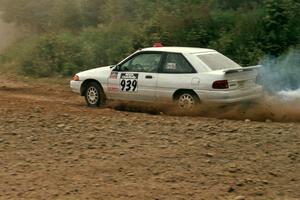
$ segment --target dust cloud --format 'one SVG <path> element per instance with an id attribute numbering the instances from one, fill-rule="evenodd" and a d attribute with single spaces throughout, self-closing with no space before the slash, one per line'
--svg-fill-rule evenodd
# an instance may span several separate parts
<path id="1" fill-rule="evenodd" d="M 254 121 L 258 121 L 273 122 L 271 121 L 280 122 L 300 122 L 300 102 L 296 100 L 291 100 L 287 101 L 282 99 L 278 96 L 267 95 L 259 101 L 255 103 L 250 104 L 246 105 L 241 104 L 233 106 L 229 106 L 226 108 L 215 108 L 205 116 L 213 117 L 221 119 L 244 120 Z"/>
<path id="2" fill-rule="evenodd" d="M 281 91 L 277 94 L 284 100 L 296 100 L 294 101 L 299 100 L 300 102 L 300 89 L 296 89 L 298 90 L 289 90 Z"/>
<path id="3" fill-rule="evenodd" d="M 9 24 L 4 22 L 1 18 L 1 11 L 0 13 L 0 54 L 3 53 L 4 50 L 17 40 L 18 36 L 18 31 L 14 24 Z"/>
<path id="4" fill-rule="evenodd" d="M 262 67 L 260 71 L 259 79 L 259 83 L 264 86 L 264 88 L 267 94 L 264 99 L 260 102 L 260 106 L 256 108 L 259 115 L 262 111 L 268 118 L 278 121 L 300 121 L 300 50 L 291 49 L 289 52 L 283 55 L 276 58 L 269 57 L 265 57 L 261 62 Z"/>
<path id="5" fill-rule="evenodd" d="M 281 95 L 287 95 L 291 94 L 294 95 L 294 93 L 300 92 L 300 50 L 291 49 L 288 53 L 276 58 L 270 57 L 265 57 L 261 62 L 262 67 L 260 71 L 259 79 L 259 83 L 263 85 L 266 90 L 271 92 L 275 94 L 281 93 Z M 288 92 L 281 92 L 286 90 Z M 295 91 L 292 94 L 291 91 Z"/>
<path id="6" fill-rule="evenodd" d="M 283 99 L 277 96 L 266 94 L 263 98 L 258 101 L 254 102 L 248 102 L 225 105 L 216 104 L 212 103 L 201 103 L 198 107 L 188 113 L 187 111 L 183 112 L 179 111 L 176 104 L 148 104 L 146 107 L 144 103 L 123 102 L 119 102 L 115 101 L 108 104 L 107 107 L 113 109 L 121 111 L 134 112 L 140 112 L 155 115 L 180 116 L 204 117 L 221 119 L 234 120 L 252 121 L 269 122 L 300 122 L 300 105 L 299 101 L 294 99 L 290 100 Z"/>

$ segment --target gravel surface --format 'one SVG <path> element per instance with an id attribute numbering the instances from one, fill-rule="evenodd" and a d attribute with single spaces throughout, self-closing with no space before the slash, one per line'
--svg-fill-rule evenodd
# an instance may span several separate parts
<path id="1" fill-rule="evenodd" d="M 255 199 L 268 200 L 293 200 L 300 199 L 300 123 L 281 123 L 269 121 L 257 122 L 250 120 L 234 120 L 199 117 L 183 117 L 119 111 L 107 108 L 92 109 L 85 106 L 83 98 L 69 92 L 67 86 L 39 84 L 33 86 L 25 84 L 8 84 L 0 87 L 0 199 L 6 200 L 11 199 L 60 199 L 64 200 L 85 199 L 127 199 L 140 200 L 145 199 L 162 200 L 167 199 L 174 200 L 185 199 L 206 200 L 210 199 L 247 200 Z"/>

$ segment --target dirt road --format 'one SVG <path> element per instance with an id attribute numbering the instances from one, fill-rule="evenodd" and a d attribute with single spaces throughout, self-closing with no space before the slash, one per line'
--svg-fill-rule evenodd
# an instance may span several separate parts
<path id="1" fill-rule="evenodd" d="M 11 199 L 59 199 L 63 200 L 86 199 L 121 199 L 140 200 L 144 199 L 163 200 L 189 199 L 202 200 L 218 199 L 247 200 L 253 199 L 270 200 L 293 200 L 300 199 L 300 123 L 251 122 L 199 117 L 181 117 L 119 111 L 110 109 L 91 109 L 86 107 L 83 99 L 69 92 L 67 85 L 30 84 L 0 79 L 0 199 L 6 200 Z"/>

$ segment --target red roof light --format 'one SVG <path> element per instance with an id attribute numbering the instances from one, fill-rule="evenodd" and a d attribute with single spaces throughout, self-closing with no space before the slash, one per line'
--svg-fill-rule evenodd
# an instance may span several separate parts
<path id="1" fill-rule="evenodd" d="M 163 47 L 163 45 L 159 42 L 158 42 L 154 44 L 153 47 Z"/>

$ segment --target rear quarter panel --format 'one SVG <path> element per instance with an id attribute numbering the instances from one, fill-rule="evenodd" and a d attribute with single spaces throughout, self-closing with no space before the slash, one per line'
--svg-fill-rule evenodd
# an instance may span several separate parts
<path id="1" fill-rule="evenodd" d="M 161 73 L 158 75 L 157 92 L 158 98 L 162 101 L 173 101 L 173 95 L 177 90 L 182 89 L 190 89 L 195 90 L 199 89 L 199 85 L 200 81 L 198 73 L 186 74 L 175 74 Z"/>

